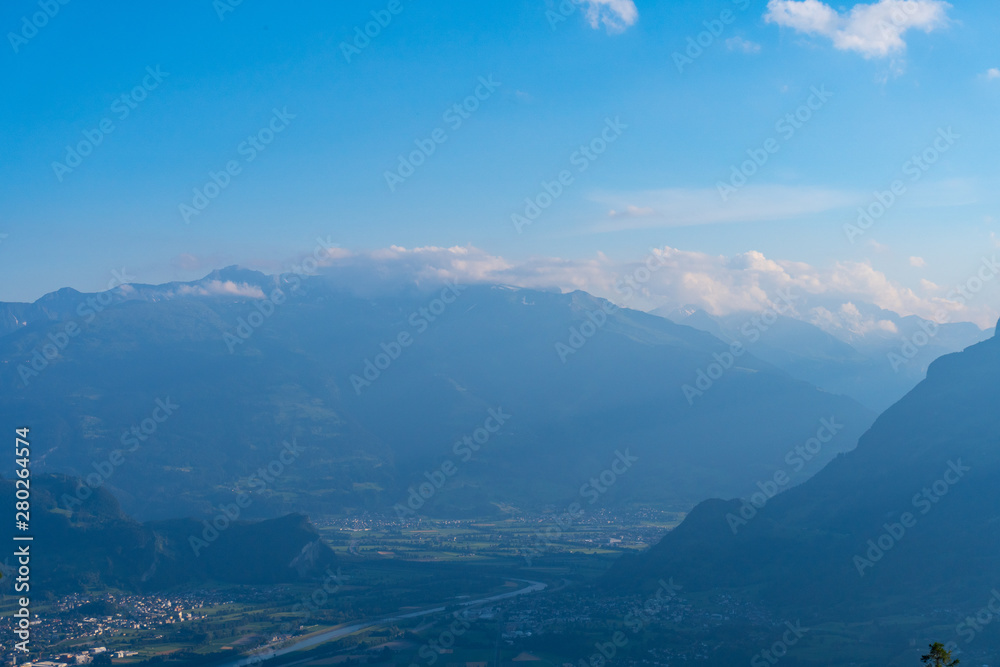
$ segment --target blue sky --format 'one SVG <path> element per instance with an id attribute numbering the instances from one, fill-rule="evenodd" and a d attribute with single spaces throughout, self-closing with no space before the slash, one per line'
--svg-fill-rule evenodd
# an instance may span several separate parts
<path id="1" fill-rule="evenodd" d="M 943 298 L 933 290 L 963 280 L 997 248 L 997 104 L 1000 99 L 1000 15 L 987 0 L 950 5 L 936 0 L 883 0 L 872 7 L 777 0 L 686 2 L 590 0 L 563 17 L 557 2 L 514 0 L 501 3 L 400 2 L 389 23 L 348 61 L 342 45 L 390 2 L 302 3 L 294 8 L 249 0 L 220 13 L 222 0 L 108 8 L 71 0 L 29 38 L 19 38 L 40 3 L 15 0 L 2 9 L 3 159 L 0 166 L 2 300 L 30 300 L 63 286 L 97 290 L 123 265 L 143 283 L 194 278 L 227 263 L 272 268 L 311 250 L 318 235 L 358 253 L 387 247 L 470 246 L 510 267 L 549 257 L 577 266 L 599 256 L 608 266 L 640 259 L 653 247 L 730 258 L 752 250 L 779 262 L 805 263 L 824 276 L 843 263 L 867 266 L 915 299 Z M 864 235 L 849 243 L 844 228 L 903 172 L 904 164 L 949 127 L 957 138 Z M 779 147 L 723 207 L 716 186 L 771 137 Z M 510 219 L 565 169 L 573 181 L 533 223 L 518 233 Z M 240 170 L 210 204 L 187 223 L 178 208 L 232 160 Z M 391 192 L 384 174 L 440 128 L 448 139 Z M 71 173 L 52 166 L 106 119 L 114 128 Z M 572 154 L 601 135 L 609 118 L 625 128 L 582 173 Z M 499 84 L 457 128 L 443 116 L 489 78 Z M 775 124 L 807 102 L 814 88 L 833 93 L 787 138 Z M 250 162 L 244 140 L 271 124 L 274 110 L 287 110 L 281 131 Z M 719 18 L 730 19 L 703 35 L 703 52 L 679 71 L 675 56 Z M 879 10 L 907 9 L 902 21 L 876 29 Z M 144 84 L 148 85 L 123 118 L 121 96 Z M 992 314 L 1000 301 L 993 290 L 982 297 Z"/>

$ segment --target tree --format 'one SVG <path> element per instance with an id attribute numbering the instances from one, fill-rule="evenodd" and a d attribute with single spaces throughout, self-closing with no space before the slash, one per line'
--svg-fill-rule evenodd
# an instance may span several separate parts
<path id="1" fill-rule="evenodd" d="M 954 667 L 958 665 L 960 661 L 958 659 L 952 660 L 950 652 L 946 650 L 943 644 L 939 643 L 934 643 L 930 645 L 930 653 L 921 657 L 922 662 L 932 667 Z"/>

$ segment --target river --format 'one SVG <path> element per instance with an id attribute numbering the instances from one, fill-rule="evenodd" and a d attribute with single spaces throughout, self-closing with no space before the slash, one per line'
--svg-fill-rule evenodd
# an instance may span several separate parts
<path id="1" fill-rule="evenodd" d="M 402 614 L 395 615 L 368 622 L 363 622 L 336 628 L 298 640 L 286 646 L 276 647 L 271 646 L 262 648 L 239 660 L 224 663 L 218 667 L 245 667 L 296 651 L 313 647 L 364 630 L 390 624 L 402 620 L 416 618 L 442 612 L 448 607 L 457 603 L 448 603 L 433 608 Z M 530 584 L 524 588 L 509 592 L 469 601 L 458 603 L 458 606 L 466 607 L 494 602 L 544 590 L 548 586 L 545 583 L 519 579 L 509 580 Z"/>

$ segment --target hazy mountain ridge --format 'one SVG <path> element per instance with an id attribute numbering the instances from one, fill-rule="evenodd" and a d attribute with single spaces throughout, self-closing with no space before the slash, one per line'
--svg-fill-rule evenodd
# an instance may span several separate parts
<path id="1" fill-rule="evenodd" d="M 937 324 L 915 316 L 902 316 L 867 304 L 860 309 L 870 319 L 891 323 L 893 330 L 875 329 L 865 332 L 853 332 L 840 328 L 825 330 L 816 325 L 790 316 L 775 314 L 772 322 L 762 329 L 751 324 L 761 318 L 761 313 L 737 313 L 717 317 L 695 307 L 673 309 L 661 314 L 673 321 L 700 329 L 727 341 L 738 341 L 756 356 L 801 379 L 833 392 L 851 396 L 872 409 L 881 412 L 900 399 L 924 377 L 930 363 L 942 355 L 957 351 L 992 337 L 995 330 L 985 331 L 969 322 Z"/>
<path id="2" fill-rule="evenodd" d="M 422 511 L 494 512 L 494 501 L 533 507 L 564 504 L 578 495 L 580 486 L 606 468 L 619 450 L 628 449 L 644 463 L 600 499 L 601 505 L 636 502 L 689 506 L 707 495 L 743 493 L 776 461 L 815 434 L 821 419 L 835 417 L 847 426 L 803 475 L 836 453 L 850 448 L 874 415 L 849 399 L 820 391 L 746 354 L 690 404 L 682 389 L 728 352 L 728 346 L 709 334 L 644 313 L 621 309 L 581 292 L 566 294 L 491 286 L 412 288 L 374 298 L 355 297 L 324 276 L 271 276 L 229 268 L 195 283 L 114 288 L 109 305 L 89 316 L 59 322 L 45 318 L 0 338 L 0 380 L 7 388 L 0 402 L 35 428 L 45 470 L 86 474 L 123 445 L 124 432 L 150 418 L 158 401 L 170 400 L 180 407 L 132 451 L 106 482 L 131 513 L 144 518 L 207 516 L 248 486 L 252 474 L 280 454 L 283 442 L 296 440 L 304 453 L 264 488 L 254 488 L 249 517 L 269 517 L 297 510 L 312 514 L 362 507 L 390 510 L 448 459 L 461 469 Z M 457 445 L 483 427 L 493 409 L 511 416 L 473 455 Z M 44 346 L 66 343 L 59 355 L 23 379 L 23 370 Z M 80 328 L 74 336 L 66 334 L 71 322 Z"/>
<path id="3" fill-rule="evenodd" d="M 879 418 L 853 451 L 840 456 L 809 481 L 771 499 L 759 510 L 741 501 L 710 500 L 698 506 L 678 528 L 640 558 L 620 563 L 613 580 L 635 584 L 668 574 L 695 591 L 730 587 L 812 616 L 856 615 L 860 610 L 915 611 L 947 605 L 978 610 L 1000 576 L 995 555 L 1000 544 L 1000 413 L 995 410 L 1000 394 L 1000 338 L 995 337 L 959 353 L 946 355 L 931 364 L 927 379 Z"/>

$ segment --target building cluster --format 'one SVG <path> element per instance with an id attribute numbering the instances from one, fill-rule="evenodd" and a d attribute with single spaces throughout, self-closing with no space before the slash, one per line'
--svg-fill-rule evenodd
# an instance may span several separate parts
<path id="1" fill-rule="evenodd" d="M 103 645 L 111 638 L 132 632 L 153 631 L 179 623 L 206 618 L 203 609 L 237 601 L 251 601 L 260 592 L 232 593 L 204 590 L 174 595 L 131 595 L 111 593 L 93 594 L 76 593 L 62 597 L 37 610 L 31 622 L 31 653 L 16 652 L 11 642 L 0 643 L 0 663 L 22 667 L 60 667 L 92 663 L 95 657 L 108 651 Z M 5 617 L 0 622 L 0 631 L 6 637 L 13 637 L 14 618 Z M 112 651 L 107 654 L 118 659 L 137 655 L 132 651 Z"/>
<path id="2" fill-rule="evenodd" d="M 68 667 L 71 665 L 84 665 L 92 663 L 97 656 L 107 653 L 107 648 L 102 646 L 96 646 L 81 652 L 69 652 L 56 654 L 48 658 L 31 661 L 24 661 L 16 663 L 21 667 Z"/>
<path id="3" fill-rule="evenodd" d="M 418 516 L 400 518 L 392 514 L 366 512 L 346 517 L 315 519 L 314 524 L 322 530 L 329 544 L 358 556 L 389 555 L 414 559 L 435 558 L 435 552 L 442 551 L 469 557 L 488 555 L 518 557 L 526 553 L 545 553 L 563 551 L 617 551 L 641 549 L 657 542 L 670 526 L 680 521 L 682 514 L 641 508 L 608 510 L 601 508 L 581 513 L 568 522 L 560 521 L 560 514 L 551 512 L 510 513 L 496 519 L 429 519 Z"/>

